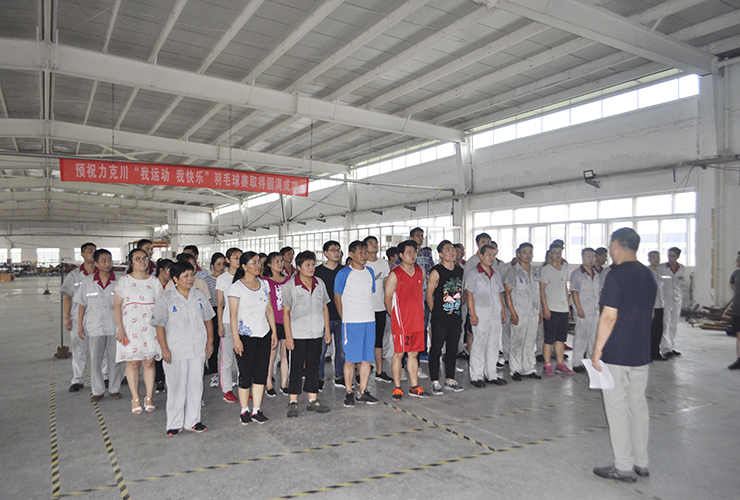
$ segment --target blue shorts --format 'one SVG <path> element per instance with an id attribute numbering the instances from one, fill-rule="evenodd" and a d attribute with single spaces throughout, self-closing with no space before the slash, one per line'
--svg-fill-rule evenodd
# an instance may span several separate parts
<path id="1" fill-rule="evenodd" d="M 376 338 L 375 325 L 375 321 L 363 323 L 342 323 L 342 338 L 343 348 L 345 355 L 345 361 L 352 363 L 360 363 L 364 361 L 370 362 L 374 362 L 375 336 Z"/>

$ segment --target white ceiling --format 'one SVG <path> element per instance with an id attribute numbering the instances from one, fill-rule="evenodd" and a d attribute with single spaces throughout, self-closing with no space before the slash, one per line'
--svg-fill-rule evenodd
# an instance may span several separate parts
<path id="1" fill-rule="evenodd" d="M 699 75 L 715 72 L 716 59 L 740 55 L 740 0 L 236 0 L 3 0 L 0 4 L 0 152 L 85 157 L 211 166 L 313 176 L 347 171 L 352 164 L 384 152 L 432 140 L 461 141 L 472 127 L 537 107 L 672 68 Z M 0 221 L 84 221 L 100 216 L 89 207 L 101 208 L 111 222 L 154 223 L 165 221 L 167 208 L 207 211 L 230 200 L 212 191 L 165 187 L 62 183 L 53 158 L 0 155 Z M 228 197 L 252 194 L 229 191 Z"/>

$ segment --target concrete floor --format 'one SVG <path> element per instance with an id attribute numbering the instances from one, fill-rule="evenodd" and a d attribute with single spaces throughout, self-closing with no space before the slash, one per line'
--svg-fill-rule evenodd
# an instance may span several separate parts
<path id="1" fill-rule="evenodd" d="M 60 304 L 57 281 L 51 278 L 51 296 L 42 294 L 48 280 L 27 278 L 0 284 L 0 378 L 2 385 L 0 499 L 38 499 L 71 496 L 82 499 L 287 498 L 300 495 L 315 498 L 487 498 L 529 499 L 538 497 L 616 499 L 732 499 L 740 497 L 740 448 L 738 388 L 740 373 L 725 369 L 734 358 L 735 340 L 720 332 L 705 331 L 680 323 L 678 341 L 681 358 L 651 365 L 648 393 L 651 416 L 650 476 L 630 485 L 597 478 L 590 469 L 612 461 L 600 393 L 588 389 L 586 375 L 562 376 L 481 389 L 471 387 L 466 373 L 457 376 L 466 391 L 422 400 L 407 397 L 400 403 L 391 402 L 389 384 L 371 382 L 371 391 L 382 400 L 378 406 L 342 407 L 343 391 L 330 384 L 320 398 L 333 408 L 326 416 L 306 413 L 303 395 L 299 419 L 286 419 L 287 396 L 266 399 L 263 408 L 271 421 L 265 426 L 238 424 L 239 407 L 223 402 L 219 389 L 204 389 L 203 421 L 210 429 L 204 434 L 185 433 L 175 438 L 165 437 L 165 394 L 155 395 L 156 412 L 132 416 L 127 386 L 122 401 L 106 397 L 97 405 L 90 404 L 88 389 L 70 394 L 71 361 L 52 358 L 60 342 Z"/>

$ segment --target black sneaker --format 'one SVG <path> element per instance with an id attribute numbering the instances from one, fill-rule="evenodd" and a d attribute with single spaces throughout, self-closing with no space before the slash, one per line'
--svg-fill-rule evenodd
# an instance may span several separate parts
<path id="1" fill-rule="evenodd" d="M 287 387 L 281 387 L 280 389 L 282 394 L 287 396 L 288 394 L 289 396 L 289 392 Z"/>
<path id="2" fill-rule="evenodd" d="M 326 413 L 330 411 L 331 410 L 327 407 L 322 405 L 318 399 L 312 401 L 309 401 L 307 408 L 307 411 L 314 411 L 318 413 Z"/>
<path id="3" fill-rule="evenodd" d="M 500 377 L 497 378 L 492 380 L 490 380 L 486 379 L 486 383 L 493 384 L 493 385 L 500 386 L 507 385 L 507 381 L 504 379 Z"/>
<path id="4" fill-rule="evenodd" d="M 354 393 L 352 392 L 347 392 L 345 395 L 344 404 L 343 402 L 344 407 L 354 407 L 355 405 L 355 400 Z"/>
<path id="5" fill-rule="evenodd" d="M 275 388 L 270 388 L 266 390 L 265 393 L 268 397 L 276 397 L 276 391 L 273 389 Z"/>
<path id="6" fill-rule="evenodd" d="M 384 372 L 379 372 L 381 373 L 376 373 L 375 380 L 385 382 L 389 383 L 394 381 L 393 380 L 389 375 Z"/>
<path id="7" fill-rule="evenodd" d="M 540 380 L 542 377 L 535 372 L 532 372 L 532 373 L 524 375 L 521 376 L 524 378 L 528 378 L 533 379 Z"/>
<path id="8" fill-rule="evenodd" d="M 165 382 L 163 381 L 161 382 L 159 382 L 156 384 L 155 393 L 164 393 L 166 390 Z"/>
<path id="9" fill-rule="evenodd" d="M 319 392 L 323 392 L 324 388 L 324 382 L 325 382 L 322 378 L 319 382 Z"/>
<path id="10" fill-rule="evenodd" d="M 178 435 L 179 433 L 179 429 L 171 429 L 167 430 L 167 436 L 169 437 L 173 437 Z"/>
<path id="11" fill-rule="evenodd" d="M 197 422 L 190 430 L 194 432 L 199 433 L 205 432 L 208 428 L 201 422 Z"/>
<path id="12" fill-rule="evenodd" d="M 290 402 L 288 406 L 287 415 L 288 418 L 296 418 L 298 415 L 298 403 L 296 402 Z"/>
<path id="13" fill-rule="evenodd" d="M 77 392 L 84 388 L 84 385 L 80 383 L 73 383 L 69 388 L 69 392 Z"/>
<path id="14" fill-rule="evenodd" d="M 369 390 L 366 389 L 363 394 L 358 392 L 356 396 L 356 401 L 364 402 L 368 404 L 377 404 L 379 400 L 370 394 Z"/>
<path id="15" fill-rule="evenodd" d="M 544 362 L 544 356 L 542 354 L 538 354 L 537 356 L 536 354 L 536 361 L 539 362 Z"/>
<path id="16" fill-rule="evenodd" d="M 735 370 L 740 369 L 740 357 L 738 357 L 734 362 L 729 365 L 728 366 L 727 368 L 731 370 Z M 72 388 L 69 389 L 72 390 Z"/>
<path id="17" fill-rule="evenodd" d="M 240 420 L 242 424 L 243 425 L 247 425 L 252 422 L 252 419 L 249 411 L 248 410 L 240 414 Z"/>
<path id="18" fill-rule="evenodd" d="M 342 388 L 346 387 L 345 385 L 345 381 L 344 377 L 336 377 L 334 383 L 335 387 L 342 387 Z"/>
<path id="19" fill-rule="evenodd" d="M 474 387 L 481 388 L 485 388 L 486 386 L 485 382 L 482 380 L 472 380 L 471 383 Z"/>
<path id="20" fill-rule="evenodd" d="M 517 381 L 517 382 L 522 381 L 522 376 L 520 373 L 516 372 L 515 372 L 511 375 L 512 379 L 512 380 Z"/>
<path id="21" fill-rule="evenodd" d="M 106 389 L 109 388 L 109 379 L 104 379 L 104 384 Z"/>
<path id="22" fill-rule="evenodd" d="M 586 373 L 587 371 L 585 367 L 586 366 L 580 365 L 573 367 L 573 371 L 579 373 Z"/>
<path id="23" fill-rule="evenodd" d="M 255 422 L 259 424 L 263 424 L 267 422 L 269 420 L 260 409 L 259 411 L 258 409 L 257 413 L 252 414 L 251 419 Z"/>
<path id="24" fill-rule="evenodd" d="M 636 482 L 637 478 L 633 470 L 625 471 L 620 471 L 615 468 L 613 464 L 609 466 L 599 467 L 593 468 L 593 473 L 600 477 L 621 481 L 628 482 Z"/>

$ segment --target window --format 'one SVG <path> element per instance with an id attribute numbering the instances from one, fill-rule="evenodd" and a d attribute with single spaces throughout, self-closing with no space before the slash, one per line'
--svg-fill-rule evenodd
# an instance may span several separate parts
<path id="1" fill-rule="evenodd" d="M 540 207 L 539 212 L 539 222 L 553 222 L 562 221 L 566 220 L 567 205 L 552 205 L 550 206 L 546 206 Z"/>
<path id="2" fill-rule="evenodd" d="M 491 130 L 481 133 L 477 134 L 472 137 L 472 145 L 474 149 L 478 149 L 486 147 L 493 145 L 493 131 Z"/>
<path id="3" fill-rule="evenodd" d="M 682 249 L 682 262 L 689 266 L 695 266 L 695 222 L 696 192 L 685 193 L 623 198 L 611 200 L 576 202 L 566 204 L 477 212 L 473 213 L 473 234 L 488 232 L 499 245 L 500 258 L 505 260 L 513 257 L 515 248 L 524 241 L 529 241 L 534 245 L 535 262 L 540 262 L 553 239 L 562 239 L 565 243 L 564 257 L 577 265 L 580 261 L 580 254 L 584 247 L 608 247 L 609 234 L 622 227 L 633 227 L 642 238 L 637 258 L 646 263 L 648 251 L 658 250 L 663 256 L 669 247 L 676 246 Z M 633 205 L 638 207 L 633 216 Z"/>
<path id="4" fill-rule="evenodd" d="M 536 118 L 517 123 L 517 138 L 521 138 L 541 133 L 542 131 L 542 120 L 540 116 Z"/>
<path id="5" fill-rule="evenodd" d="M 222 206 L 220 207 L 215 210 L 217 215 L 222 215 L 233 212 L 237 211 L 240 207 L 239 204 L 230 204 L 232 205 L 228 205 Z"/>
<path id="6" fill-rule="evenodd" d="M 14 264 L 20 264 L 22 261 L 22 252 L 20 248 L 13 248 L 10 250 L 11 256 L 11 262 Z"/>
<path id="7" fill-rule="evenodd" d="M 599 212 L 599 219 L 611 219 L 621 217 L 632 217 L 632 199 L 628 198 L 623 199 L 607 200 L 600 201 Z"/>
<path id="8" fill-rule="evenodd" d="M 636 199 L 635 210 L 635 215 L 640 216 L 661 215 L 670 214 L 672 210 L 672 195 L 659 195 L 657 196 L 639 197 Z"/>
<path id="9" fill-rule="evenodd" d="M 7 262 L 8 256 L 8 252 L 6 248 L 0 248 L 0 264 L 4 264 Z"/>
<path id="10" fill-rule="evenodd" d="M 503 127 L 494 130 L 493 132 L 494 144 L 498 144 L 516 139 L 516 125 L 511 125 Z"/>
<path id="11" fill-rule="evenodd" d="M 570 109 L 569 109 L 546 115 L 542 117 L 542 131 L 546 132 L 557 129 L 566 127 L 570 125 Z"/>
<path id="12" fill-rule="evenodd" d="M 607 98 L 602 101 L 602 116 L 607 117 L 632 111 L 638 109 L 638 91 L 633 91 Z"/>
<path id="13" fill-rule="evenodd" d="M 37 256 L 36 260 L 38 264 L 49 265 L 55 265 L 59 263 L 60 248 L 37 248 L 36 252 Z"/>
<path id="14" fill-rule="evenodd" d="M 596 101 L 594 102 L 575 107 L 571 109 L 571 125 L 575 125 L 599 119 L 602 117 L 601 110 L 601 101 Z"/>
<path id="15" fill-rule="evenodd" d="M 643 108 L 659 104 L 678 99 L 678 79 L 669 80 L 669 81 L 646 87 L 638 90 L 638 102 L 639 108 Z"/>
<path id="16" fill-rule="evenodd" d="M 515 210 L 514 220 L 517 225 L 534 223 L 538 222 L 538 207 L 531 207 L 529 208 L 520 208 Z"/>

